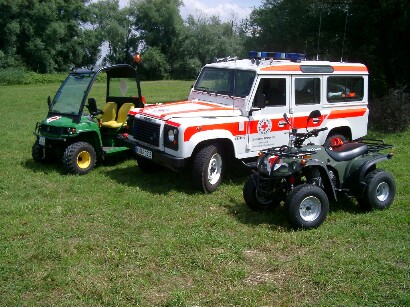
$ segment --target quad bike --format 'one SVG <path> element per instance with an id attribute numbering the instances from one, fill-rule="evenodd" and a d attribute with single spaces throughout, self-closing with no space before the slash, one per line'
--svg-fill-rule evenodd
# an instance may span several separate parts
<path id="1" fill-rule="evenodd" d="M 80 69 L 70 73 L 60 87 L 52 101 L 48 96 L 48 113 L 46 119 L 36 124 L 34 133 L 36 139 L 32 147 L 32 156 L 34 161 L 40 163 L 60 161 L 68 172 L 82 175 L 87 173 L 95 167 L 97 161 L 102 161 L 108 156 L 112 156 L 122 152 L 132 152 L 123 143 L 124 136 L 127 132 L 127 115 L 129 110 L 135 107 L 143 107 L 145 100 L 141 93 L 140 83 L 136 67 L 125 64 L 119 64 L 101 68 L 96 71 L 84 69 Z M 98 92 L 99 86 L 93 84 L 104 72 L 107 80 L 103 94 Z M 105 99 L 98 110 L 95 94 L 99 96 L 105 95 Z M 134 60 L 137 64 L 140 59 L 137 55 Z"/>
<path id="2" fill-rule="evenodd" d="M 327 128 L 314 129 L 306 132 L 298 132 L 296 128 L 291 128 L 289 146 L 285 145 L 262 151 L 256 163 L 247 163 L 247 167 L 256 168 L 246 182 L 243 189 L 243 196 L 246 203 L 252 210 L 260 210 L 275 206 L 283 201 L 289 223 L 295 228 L 311 229 L 320 226 L 327 217 L 329 209 L 329 199 L 337 201 L 341 194 L 356 198 L 359 204 L 366 210 L 379 210 L 386 209 L 392 204 L 396 189 L 395 181 L 392 175 L 383 170 L 376 168 L 376 164 L 392 158 L 392 153 L 385 154 L 380 151 L 394 147 L 379 140 L 362 140 L 354 142 L 338 142 L 334 140 L 332 146 L 328 147 L 311 144 L 303 145 L 304 141 L 316 136 Z M 309 116 L 307 121 L 321 116 L 320 111 L 313 111 Z M 288 117 L 284 114 L 285 122 L 290 125 Z"/>

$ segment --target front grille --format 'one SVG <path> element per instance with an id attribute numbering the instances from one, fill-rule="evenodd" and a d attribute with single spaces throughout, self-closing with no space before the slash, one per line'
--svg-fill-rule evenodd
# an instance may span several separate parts
<path id="1" fill-rule="evenodd" d="M 51 126 L 42 124 L 40 128 L 40 132 L 42 135 L 46 135 L 61 136 L 63 133 L 63 128 L 61 127 Z"/>
<path id="2" fill-rule="evenodd" d="M 135 139 L 143 142 L 147 143 L 156 147 L 159 147 L 160 133 L 160 124 L 150 122 L 146 121 L 137 118 L 134 120 L 133 129 L 133 135 Z"/>

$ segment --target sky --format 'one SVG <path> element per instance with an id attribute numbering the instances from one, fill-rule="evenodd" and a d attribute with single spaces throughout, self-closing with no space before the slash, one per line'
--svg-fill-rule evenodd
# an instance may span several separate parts
<path id="1" fill-rule="evenodd" d="M 262 0 L 183 0 L 184 5 L 181 8 L 181 16 L 185 19 L 188 15 L 192 15 L 197 16 L 202 14 L 209 15 L 209 16 L 214 15 L 218 16 L 223 21 L 228 21 L 244 19 L 248 17 L 251 12 L 253 8 L 261 6 Z M 122 7 L 129 4 L 129 0 L 120 0 L 120 6 Z"/>

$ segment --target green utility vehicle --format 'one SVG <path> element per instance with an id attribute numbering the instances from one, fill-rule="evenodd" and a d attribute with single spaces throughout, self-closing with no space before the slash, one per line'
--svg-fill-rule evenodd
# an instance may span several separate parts
<path id="1" fill-rule="evenodd" d="M 96 163 L 104 160 L 107 156 L 131 150 L 122 144 L 123 135 L 127 133 L 126 119 L 129 110 L 135 107 L 143 107 L 145 100 L 141 94 L 141 89 L 137 69 L 127 64 L 119 64 L 99 69 L 95 71 L 82 69 L 70 73 L 58 90 L 53 100 L 48 97 L 48 111 L 47 118 L 37 123 L 34 133 L 36 140 L 32 147 L 32 156 L 34 161 L 42 163 L 56 161 L 61 161 L 68 172 L 82 175 L 87 173 L 95 167 Z M 104 72 L 106 76 L 106 88 L 101 88 L 101 82 L 94 82 L 99 78 L 103 78 Z M 101 100 L 97 105 L 97 99 Z"/>

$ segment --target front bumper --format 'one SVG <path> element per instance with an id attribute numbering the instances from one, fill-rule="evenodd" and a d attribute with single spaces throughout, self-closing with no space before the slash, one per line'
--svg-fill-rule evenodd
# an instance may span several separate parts
<path id="1" fill-rule="evenodd" d="M 124 143 L 137 155 L 150 160 L 156 163 L 169 168 L 175 170 L 183 168 L 187 165 L 187 159 L 181 158 L 177 158 L 166 153 L 161 151 L 155 150 L 146 146 L 140 144 L 133 140 L 127 138 L 123 138 Z M 152 155 L 151 158 L 147 158 L 147 156 L 142 155 L 137 152 L 141 152 L 141 150 L 137 150 L 140 148 L 147 152 L 151 152 Z"/>

